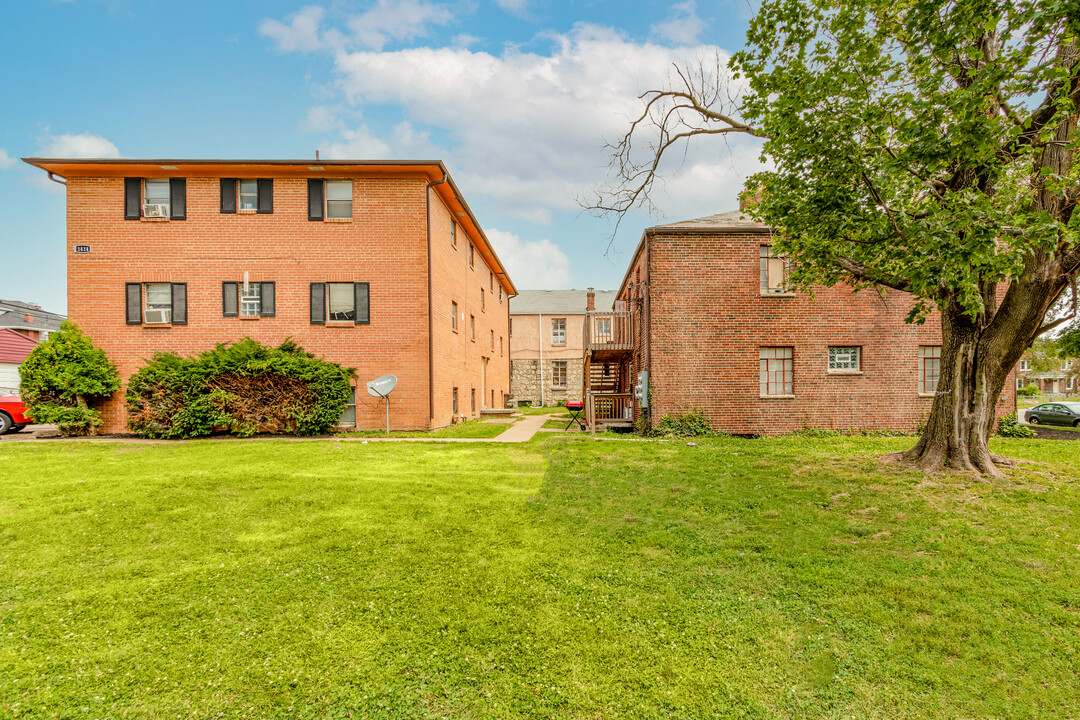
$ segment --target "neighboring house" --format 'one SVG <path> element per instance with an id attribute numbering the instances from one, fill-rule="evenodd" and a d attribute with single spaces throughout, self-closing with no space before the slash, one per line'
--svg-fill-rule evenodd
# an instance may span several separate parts
<path id="1" fill-rule="evenodd" d="M 648 424 L 655 425 L 663 416 L 688 411 L 703 411 L 715 429 L 735 434 L 775 434 L 807 427 L 912 430 L 929 414 L 940 371 L 941 326 L 935 313 L 922 326 L 904 323 L 914 298 L 896 290 L 854 292 L 845 285 L 815 288 L 815 297 L 785 289 L 786 260 L 770 251 L 771 229 L 737 211 L 646 229 L 620 286 L 614 311 L 589 313 L 590 324 L 604 319 L 614 330 L 606 337 L 586 337 L 586 365 L 603 364 L 618 381 L 608 388 L 588 387 L 587 410 L 595 427 L 639 417 L 642 409 L 631 394 L 639 371 L 648 372 Z M 1015 408 L 1014 385 L 1010 379 L 1000 402 L 1005 413 Z"/>
<path id="2" fill-rule="evenodd" d="M 390 404 L 391 429 L 429 429 L 447 425 L 460 417 L 477 417 L 483 407 L 503 407 L 509 388 L 509 352 L 499 352 L 508 335 L 508 299 L 516 289 L 481 227 L 441 162 L 431 161 L 26 159 L 27 163 L 67 180 L 68 314 L 118 366 L 124 380 L 157 351 L 191 354 L 247 336 L 275 347 L 290 337 L 311 353 L 357 370 L 358 391 L 342 419 L 342 426 L 383 428 L 383 400 L 368 396 L 364 382 L 392 373 L 399 379 Z M 120 392 L 104 408 L 105 432 L 123 431 L 127 422 Z"/>
<path id="3" fill-rule="evenodd" d="M 65 316 L 43 310 L 39 305 L 17 301 L 0 300 L 0 328 L 8 328 L 33 340 L 40 342 L 46 340 L 51 332 L 58 330 Z"/>
<path id="4" fill-rule="evenodd" d="M 581 400 L 583 396 L 583 332 L 586 312 L 597 306 L 610 308 L 615 296 L 615 291 L 595 292 L 590 288 L 586 290 L 524 290 L 512 300 L 510 306 L 511 325 L 510 348 L 512 397 L 516 405 L 560 405 L 569 400 Z"/>
<path id="5" fill-rule="evenodd" d="M 1075 359 L 1062 359 L 1053 354 L 1041 353 L 1038 345 L 1026 353 L 1017 365 L 1015 387 L 1019 389 L 1029 385 L 1035 385 L 1043 396 L 1061 396 L 1072 395 L 1078 393 L 1076 363 L 1080 362 Z"/>
<path id="6" fill-rule="evenodd" d="M 38 343 L 22 334 L 8 328 L 0 328 L 0 395 L 19 395 L 20 380 L 19 367 L 33 349 Z"/>

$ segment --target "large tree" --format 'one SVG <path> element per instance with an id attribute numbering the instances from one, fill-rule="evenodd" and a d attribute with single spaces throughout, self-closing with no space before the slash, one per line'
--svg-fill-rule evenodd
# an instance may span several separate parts
<path id="1" fill-rule="evenodd" d="M 673 85 L 643 94 L 643 111 L 612 150 L 616 182 L 602 191 L 591 208 L 621 216 L 633 207 L 648 206 L 662 158 L 697 136 L 745 133 L 763 138 L 763 156 L 775 169 L 751 178 L 758 200 L 751 213 L 778 230 L 777 249 L 793 258 L 790 282 L 799 289 L 845 282 L 857 288 L 886 287 L 910 293 L 918 300 L 909 321 L 919 322 L 937 308 L 943 333 L 940 383 L 923 435 L 905 457 L 928 471 L 948 466 L 1001 475 L 988 448 L 996 405 L 1009 372 L 1037 336 L 1069 318 L 1048 319 L 1048 310 L 1075 286 L 1080 263 L 1076 210 L 1080 187 L 1075 159 L 1080 138 L 1077 127 L 1080 98 L 1080 1 L 1062 0 L 764 0 L 748 31 L 747 48 L 727 62 L 678 69 Z"/>

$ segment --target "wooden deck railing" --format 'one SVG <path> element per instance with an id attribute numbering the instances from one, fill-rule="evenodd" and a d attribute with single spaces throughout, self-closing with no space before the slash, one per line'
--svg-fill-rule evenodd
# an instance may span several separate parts
<path id="1" fill-rule="evenodd" d="M 633 321 L 631 312 L 595 311 L 587 311 L 585 321 L 585 350 L 628 350 L 633 349 Z"/>
<path id="2" fill-rule="evenodd" d="M 631 393 L 599 393 L 588 391 L 586 398 L 586 417 L 590 426 L 594 431 L 598 423 L 603 424 L 615 422 L 628 422 L 633 420 L 633 401 Z"/>

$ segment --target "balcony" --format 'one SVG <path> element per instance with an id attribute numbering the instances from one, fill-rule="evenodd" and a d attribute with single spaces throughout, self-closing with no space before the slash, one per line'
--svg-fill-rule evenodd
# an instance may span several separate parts
<path id="1" fill-rule="evenodd" d="M 585 332 L 584 343 L 586 352 L 596 354 L 608 351 L 628 351 L 633 349 L 633 321 L 631 312 L 595 311 L 587 311 L 585 319 Z"/>

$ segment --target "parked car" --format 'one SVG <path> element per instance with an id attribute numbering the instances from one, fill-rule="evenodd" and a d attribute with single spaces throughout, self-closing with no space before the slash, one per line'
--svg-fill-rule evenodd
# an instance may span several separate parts
<path id="1" fill-rule="evenodd" d="M 1055 402 L 1053 403 L 1044 403 L 1027 410 L 1026 415 L 1027 422 L 1031 424 L 1044 424 L 1069 425 L 1080 428 L 1080 402 Z"/>
<path id="2" fill-rule="evenodd" d="M 0 396 L 0 436 L 7 433 L 21 431 L 24 427 L 32 422 L 32 418 L 26 415 L 26 409 L 19 396 Z"/>

